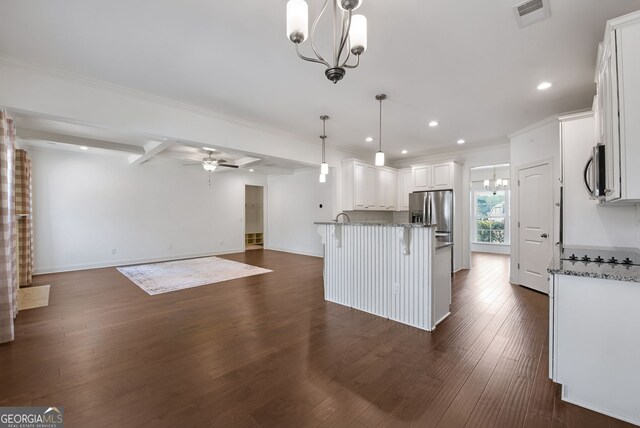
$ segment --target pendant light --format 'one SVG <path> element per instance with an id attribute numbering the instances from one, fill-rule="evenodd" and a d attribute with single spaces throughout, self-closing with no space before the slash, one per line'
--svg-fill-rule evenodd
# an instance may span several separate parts
<path id="1" fill-rule="evenodd" d="M 375 99 L 379 101 L 379 149 L 375 156 L 375 166 L 384 166 L 385 162 L 385 156 L 382 150 L 382 101 L 386 99 L 387 96 L 384 94 L 376 95 Z"/>
<path id="2" fill-rule="evenodd" d="M 326 177 L 329 173 L 329 166 L 326 160 L 326 137 L 327 139 L 326 132 L 326 120 L 330 119 L 326 114 L 319 117 L 323 123 L 323 131 L 320 137 L 322 141 L 322 161 L 320 169 L 320 173 L 319 182 L 324 184 L 326 181 Z"/>

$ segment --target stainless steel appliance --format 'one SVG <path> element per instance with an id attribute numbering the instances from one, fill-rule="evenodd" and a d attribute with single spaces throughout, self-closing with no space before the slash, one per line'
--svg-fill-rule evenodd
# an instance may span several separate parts
<path id="1" fill-rule="evenodd" d="M 420 191 L 414 192 L 409 195 L 409 210 L 412 223 L 423 223 L 429 225 L 435 225 L 436 229 L 436 240 L 443 242 L 453 242 L 453 190 L 444 190 L 440 191 Z"/>
<path id="2" fill-rule="evenodd" d="M 587 162 L 584 168 L 584 183 L 588 193 L 592 199 L 602 199 L 605 197 L 606 193 L 605 146 L 601 144 L 597 144 L 593 149 L 592 155 Z"/>

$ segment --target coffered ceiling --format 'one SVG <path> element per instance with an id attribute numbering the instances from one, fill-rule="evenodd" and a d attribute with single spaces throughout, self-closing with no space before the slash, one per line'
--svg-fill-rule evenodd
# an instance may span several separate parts
<path id="1" fill-rule="evenodd" d="M 365 136 L 377 137 L 378 107 L 374 94 L 385 92 L 389 97 L 384 106 L 383 143 L 390 159 L 399 159 L 404 148 L 409 156 L 457 148 L 456 140 L 465 139 L 467 148 L 506 142 L 506 134 L 554 114 L 589 107 L 595 91 L 593 81 L 597 44 L 602 38 L 606 20 L 639 9 L 640 0 L 550 0 L 551 18 L 523 29 L 518 27 L 512 8 L 518 0 L 464 1 L 430 0 L 364 0 L 359 12 L 368 16 L 369 45 L 358 69 L 348 71 L 344 80 L 335 85 L 324 78 L 324 67 L 299 60 L 285 33 L 285 0 L 260 1 L 140 0 L 121 2 L 89 0 L 0 0 L 0 55 L 49 68 L 58 69 L 176 100 L 291 133 L 312 141 L 321 133 L 320 114 L 332 116 L 327 125 L 328 142 L 357 151 L 373 151 L 377 141 L 365 143 Z M 328 50 L 329 33 L 318 33 L 320 50 Z M 307 0 L 312 17 L 319 11 L 320 0 Z M 543 79 L 553 83 L 552 89 L 542 92 L 535 89 Z M 441 125 L 431 129 L 427 124 L 436 119 Z"/>

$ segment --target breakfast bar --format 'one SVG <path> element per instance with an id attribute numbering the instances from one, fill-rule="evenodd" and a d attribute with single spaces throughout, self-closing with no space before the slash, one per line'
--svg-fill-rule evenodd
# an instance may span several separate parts
<path id="1" fill-rule="evenodd" d="M 316 222 L 324 247 L 324 284 L 325 300 L 344 305 L 395 321 L 430 331 L 440 322 L 448 316 L 451 299 L 451 242 L 436 242 L 435 227 L 414 223 L 378 223 L 366 222 L 358 223 Z"/>

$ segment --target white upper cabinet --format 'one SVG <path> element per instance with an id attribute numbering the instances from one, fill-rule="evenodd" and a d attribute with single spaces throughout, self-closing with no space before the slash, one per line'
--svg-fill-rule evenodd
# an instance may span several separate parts
<path id="1" fill-rule="evenodd" d="M 598 54 L 598 65 L 595 79 L 597 84 L 596 123 L 598 142 L 605 146 L 606 168 L 606 202 L 640 202 L 640 170 L 637 166 L 640 161 L 640 12 L 635 12 L 608 22 L 605 33 L 605 40 L 600 46 Z"/>
<path id="2" fill-rule="evenodd" d="M 453 162 L 449 162 L 447 163 L 415 167 L 413 168 L 414 190 L 432 190 L 453 189 Z"/>
<path id="3" fill-rule="evenodd" d="M 427 190 L 431 188 L 431 166 L 422 166 L 413 168 L 413 174 L 414 184 L 413 186 L 415 190 Z"/>
<path id="4" fill-rule="evenodd" d="M 365 168 L 364 178 L 365 176 L 364 185 L 364 195 L 365 209 L 373 210 L 377 209 L 377 193 L 376 195 L 377 187 L 377 171 L 376 167 L 370 165 L 366 165 Z"/>
<path id="5" fill-rule="evenodd" d="M 397 178 L 396 171 L 389 168 L 381 167 L 377 167 L 377 204 L 378 210 L 396 210 Z"/>
<path id="6" fill-rule="evenodd" d="M 411 167 L 406 169 L 402 169 L 397 172 L 397 205 L 396 209 L 399 211 L 409 211 L 409 195 L 413 190 L 413 179 Z"/>
<path id="7" fill-rule="evenodd" d="M 349 160 L 343 162 L 342 167 L 343 199 L 343 210 L 349 211 L 364 210 L 378 210 L 377 202 L 378 200 L 377 194 L 378 184 L 377 168 L 359 161 Z"/>

